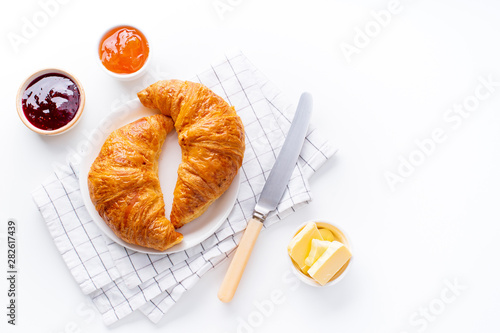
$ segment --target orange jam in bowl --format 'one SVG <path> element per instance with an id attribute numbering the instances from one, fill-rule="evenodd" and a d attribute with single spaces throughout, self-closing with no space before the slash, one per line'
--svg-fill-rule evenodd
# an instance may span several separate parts
<path id="1" fill-rule="evenodd" d="M 130 74 L 138 72 L 145 64 L 149 56 L 149 44 L 144 34 L 139 30 L 130 26 L 119 26 L 111 29 L 103 35 L 99 44 L 99 58 L 105 68 L 113 73 L 120 74 Z"/>

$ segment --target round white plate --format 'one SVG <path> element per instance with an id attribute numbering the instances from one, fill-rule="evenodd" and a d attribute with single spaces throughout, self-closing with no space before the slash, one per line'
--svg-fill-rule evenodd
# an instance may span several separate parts
<path id="1" fill-rule="evenodd" d="M 183 241 L 163 252 L 127 243 L 115 235 L 98 213 L 90 199 L 87 182 L 88 173 L 104 142 L 111 132 L 142 117 L 156 114 L 157 111 L 143 107 L 138 99 L 134 99 L 110 114 L 102 120 L 100 124 L 91 134 L 80 164 L 80 187 L 84 203 L 94 221 L 104 234 L 120 245 L 138 252 L 153 254 L 167 254 L 185 250 L 198 244 L 213 234 L 223 223 L 233 208 L 238 193 L 240 176 L 238 172 L 227 191 L 210 206 L 201 216 L 177 230 L 184 235 Z M 170 216 L 174 188 L 177 180 L 177 168 L 181 161 L 181 150 L 177 140 L 177 135 L 175 130 L 169 133 L 162 149 L 159 162 L 159 177 L 165 203 L 166 217 Z"/>

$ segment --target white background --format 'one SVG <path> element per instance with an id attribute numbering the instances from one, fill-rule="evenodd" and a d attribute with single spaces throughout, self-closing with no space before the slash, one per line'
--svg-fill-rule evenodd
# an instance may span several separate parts
<path id="1" fill-rule="evenodd" d="M 24 17 L 30 21 L 43 9 L 38 1 L 3 1 L 0 9 L 2 73 L 0 79 L 1 116 L 0 211 L 2 223 L 15 216 L 19 225 L 19 293 L 18 326 L 7 332 L 156 332 L 236 332 L 240 321 L 253 318 L 251 331 L 264 332 L 310 330 L 345 332 L 495 332 L 500 330 L 499 210 L 500 188 L 500 87 L 455 129 L 443 119 L 448 109 L 474 95 L 480 75 L 500 82 L 499 2 L 495 1 L 449 0 L 401 0 L 401 11 L 348 62 L 339 45 L 353 42 L 357 30 L 374 20 L 369 11 L 386 9 L 389 1 L 307 1 L 221 0 L 233 4 L 232 10 L 219 15 L 212 1 L 71 1 L 59 6 L 55 15 L 16 51 L 7 38 L 9 33 L 21 35 Z M 151 69 L 164 77 L 187 79 L 231 48 L 238 48 L 294 101 L 304 89 L 312 93 L 316 102 L 312 121 L 341 149 L 311 180 L 314 202 L 261 235 L 235 298 L 229 305 L 219 302 L 216 295 L 228 263 L 210 272 L 155 326 L 138 312 L 109 328 L 103 325 L 99 315 L 80 291 L 61 258 L 29 193 L 51 173 L 51 163 L 64 161 L 70 152 L 118 102 L 128 100 L 145 82 L 120 83 L 107 76 L 97 65 L 96 44 L 104 29 L 121 22 L 138 26 L 148 35 L 153 52 Z M 17 116 L 14 102 L 17 88 L 35 70 L 52 66 L 69 70 L 82 81 L 88 98 L 82 121 L 71 132 L 55 137 L 42 137 L 26 129 Z M 330 219 L 346 230 L 354 245 L 355 260 L 346 278 L 334 287 L 319 290 L 282 277 L 289 271 L 285 247 L 298 223 L 317 218 Z M 397 171 L 400 156 L 406 159 L 418 148 L 414 140 L 428 139 L 435 128 L 443 128 L 447 138 L 392 192 L 383 174 Z M 284 294 L 284 303 L 275 305 L 269 316 L 259 322 L 255 303 L 270 299 L 276 289 Z M 0 330 L 4 333 L 6 292 L 4 273 L 0 273 Z M 450 297 L 445 280 L 465 287 L 448 305 L 439 300 L 443 292 Z M 425 319 L 417 313 L 430 307 L 431 318 Z M 3 245 L 0 260 L 3 272 L 6 259 Z"/>

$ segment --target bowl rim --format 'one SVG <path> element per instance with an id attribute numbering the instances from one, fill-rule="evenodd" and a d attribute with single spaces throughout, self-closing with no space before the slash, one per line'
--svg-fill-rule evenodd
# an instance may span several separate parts
<path id="1" fill-rule="evenodd" d="M 301 271 L 297 268 L 287 251 L 287 256 L 290 264 L 294 273 L 300 280 L 308 285 L 315 287 L 324 287 L 331 286 L 340 282 L 344 277 L 349 270 L 352 265 L 354 255 L 352 255 L 347 264 L 343 272 L 336 278 L 328 282 L 324 285 L 320 284 L 312 278 L 306 275 Z M 345 239 L 347 244 L 342 243 L 347 246 L 350 252 L 353 253 L 353 249 L 352 244 L 350 237 L 346 234 L 344 230 L 330 220 L 326 219 L 311 219 L 299 225 L 295 230 L 291 238 L 291 239 L 310 222 L 327 224 L 333 227 L 339 231 Z"/>
<path id="2" fill-rule="evenodd" d="M 110 76 L 119 80 L 126 81 L 132 80 L 138 78 L 144 74 L 149 64 L 151 57 L 152 47 L 151 49 L 151 44 L 147 35 L 142 28 L 136 25 L 128 24 L 116 24 L 105 30 L 103 33 L 102 33 L 97 41 L 97 45 L 96 49 L 97 51 L 97 55 L 96 59 L 98 63 L 100 68 L 104 70 Z M 126 74 L 115 73 L 110 70 L 106 68 L 100 59 L 99 54 L 100 45 L 103 38 L 108 32 L 119 27 L 130 27 L 139 30 L 145 37 L 148 44 L 149 51 L 148 56 L 145 62 L 141 68 L 135 72 Z"/>
<path id="3" fill-rule="evenodd" d="M 59 68 L 50 67 L 42 69 L 36 71 L 23 80 L 17 92 L 16 99 L 16 107 L 18 115 L 23 123 L 31 130 L 42 135 L 56 135 L 64 133 L 73 127 L 80 119 L 84 109 L 86 99 L 85 92 L 81 83 L 74 75 L 67 71 Z M 40 76 L 49 73 L 53 73 L 62 74 L 70 78 L 78 87 L 80 94 L 80 102 L 76 113 L 72 120 L 65 125 L 55 130 L 47 130 L 41 129 L 35 126 L 27 119 L 22 107 L 22 96 L 28 85 L 34 80 Z"/>

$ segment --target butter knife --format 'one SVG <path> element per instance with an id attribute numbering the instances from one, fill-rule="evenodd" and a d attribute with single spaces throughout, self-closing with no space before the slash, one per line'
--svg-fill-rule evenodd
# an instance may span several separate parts
<path id="1" fill-rule="evenodd" d="M 271 211 L 275 210 L 281 200 L 294 169 L 306 135 L 312 110 L 312 97 L 309 93 L 305 92 L 301 96 L 291 125 L 285 141 L 269 175 L 254 210 L 253 215 L 249 222 L 229 267 L 218 293 L 218 298 L 223 302 L 229 302 L 233 298 L 246 266 L 260 231 L 267 216 Z"/>

